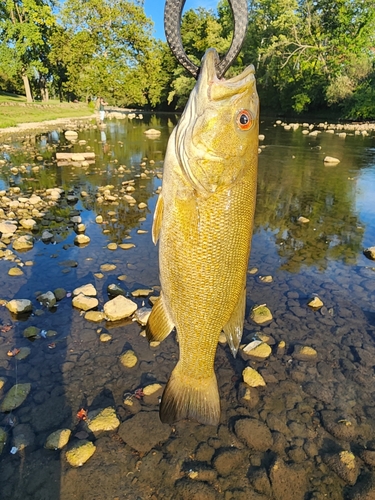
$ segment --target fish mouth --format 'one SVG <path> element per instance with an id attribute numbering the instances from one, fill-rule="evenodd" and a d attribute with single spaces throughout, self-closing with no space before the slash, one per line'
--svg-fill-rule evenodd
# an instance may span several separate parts
<path id="1" fill-rule="evenodd" d="M 219 61 L 217 50 L 212 48 L 207 50 L 202 60 L 202 64 L 199 77 L 208 87 L 208 95 L 211 100 L 219 100 L 231 97 L 235 95 L 248 91 L 250 83 L 255 83 L 255 69 L 253 65 L 250 65 L 243 70 L 240 74 L 228 79 L 223 78 L 219 79 L 217 76 L 216 67 Z"/>

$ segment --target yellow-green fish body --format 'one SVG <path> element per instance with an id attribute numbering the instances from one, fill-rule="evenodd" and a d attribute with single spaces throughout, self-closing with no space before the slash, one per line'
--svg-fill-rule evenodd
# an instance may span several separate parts
<path id="1" fill-rule="evenodd" d="M 255 86 L 254 70 L 252 65 L 240 75 L 229 80 L 218 80 L 215 73 L 216 51 L 210 48 L 203 59 L 199 78 L 179 123 L 169 139 L 164 166 L 163 186 L 155 212 L 153 231 L 154 241 L 160 240 L 159 258 L 162 295 L 154 307 L 147 326 L 147 338 L 162 340 L 176 326 L 180 352 L 179 360 L 164 391 L 160 411 L 161 420 L 170 423 L 183 418 L 193 418 L 203 423 L 217 424 L 220 417 L 220 403 L 214 367 L 214 359 L 220 333 L 224 330 L 233 353 L 237 351 L 242 334 L 246 297 L 246 273 L 250 249 L 256 194 L 259 104 Z"/>

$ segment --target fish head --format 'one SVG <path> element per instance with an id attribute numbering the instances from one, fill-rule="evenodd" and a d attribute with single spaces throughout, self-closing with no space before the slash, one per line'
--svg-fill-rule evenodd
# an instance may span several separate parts
<path id="1" fill-rule="evenodd" d="M 209 49 L 204 55 L 197 83 L 192 91 L 185 109 L 176 130 L 175 141 L 176 152 L 180 167 L 186 179 L 196 191 L 208 195 L 222 189 L 227 189 L 239 180 L 250 167 L 256 169 L 258 150 L 259 118 L 259 102 L 256 87 L 254 66 L 250 65 L 241 74 L 226 80 L 217 78 L 216 68 L 219 58 L 215 49 Z"/>

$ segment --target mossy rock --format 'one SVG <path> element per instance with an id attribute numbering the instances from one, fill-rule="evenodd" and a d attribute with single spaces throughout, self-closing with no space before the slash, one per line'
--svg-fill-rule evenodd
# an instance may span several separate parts
<path id="1" fill-rule="evenodd" d="M 45 448 L 55 450 L 63 448 L 68 442 L 71 434 L 71 430 L 69 429 L 60 429 L 55 431 L 48 436 L 45 444 Z"/>
<path id="2" fill-rule="evenodd" d="M 253 309 L 251 313 L 251 318 L 254 322 L 258 324 L 262 324 L 271 321 L 273 318 L 272 314 L 268 307 L 264 306 L 258 306 Z"/>
<path id="3" fill-rule="evenodd" d="M 22 384 L 16 384 L 9 390 L 1 404 L 0 409 L 2 412 L 6 412 L 11 411 L 20 406 L 24 401 L 28 395 L 30 391 L 31 387 L 31 383 L 26 383 Z"/>

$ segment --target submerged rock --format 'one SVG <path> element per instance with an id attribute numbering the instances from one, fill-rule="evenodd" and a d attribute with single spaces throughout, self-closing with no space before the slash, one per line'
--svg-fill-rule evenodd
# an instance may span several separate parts
<path id="1" fill-rule="evenodd" d="M 74 242 L 75 244 L 79 246 L 81 246 L 89 244 L 91 240 L 90 241 L 90 237 L 84 234 L 79 234 L 75 237 Z"/>
<path id="2" fill-rule="evenodd" d="M 49 291 L 45 293 L 38 296 L 37 299 L 40 302 L 47 307 L 50 308 L 54 307 L 56 304 L 56 298 L 53 292 L 51 291 Z"/>
<path id="3" fill-rule="evenodd" d="M 24 383 L 22 384 L 17 384 L 12 387 L 8 392 L 5 397 L 0 406 L 0 411 L 5 412 L 11 411 L 22 405 L 29 393 L 31 388 L 31 383 Z"/>
<path id="4" fill-rule="evenodd" d="M 119 427 L 120 423 L 119 419 L 118 419 L 114 408 L 110 407 L 102 409 L 93 411 L 88 413 L 87 427 L 91 432 L 95 433 L 103 431 L 111 431 L 115 430 Z"/>
<path id="5" fill-rule="evenodd" d="M 33 240 L 32 236 L 28 235 L 24 235 L 16 239 L 12 242 L 13 249 L 19 251 L 25 251 L 29 250 L 33 248 Z"/>
<path id="6" fill-rule="evenodd" d="M 138 360 L 138 359 L 133 350 L 128 350 L 120 356 L 120 361 L 123 366 L 127 368 L 131 368 L 135 366 L 137 364 Z"/>
<path id="7" fill-rule="evenodd" d="M 254 369 L 248 366 L 243 370 L 242 374 L 244 382 L 251 387 L 265 386 L 267 384 L 266 383 L 263 377 Z"/>
<path id="8" fill-rule="evenodd" d="M 167 440 L 171 433 L 172 429 L 169 425 L 161 423 L 158 412 L 154 411 L 141 411 L 131 418 L 123 422 L 120 426 L 118 432 L 121 439 L 134 449 L 143 453 L 148 453 L 154 446 Z"/>
<path id="9" fill-rule="evenodd" d="M 55 431 L 48 436 L 45 444 L 45 448 L 49 449 L 53 449 L 55 450 L 63 448 L 68 442 L 71 434 L 71 430 L 69 429 L 60 429 Z"/>
<path id="10" fill-rule="evenodd" d="M 37 327 L 33 326 L 28 326 L 23 332 L 23 336 L 26 338 L 32 338 L 38 336 L 41 330 Z"/>
<path id="11" fill-rule="evenodd" d="M 295 345 L 292 357 L 300 361 L 315 361 L 317 358 L 317 351 L 313 348 L 309 346 Z"/>
<path id="12" fill-rule="evenodd" d="M 262 324 L 271 321 L 273 318 L 272 314 L 268 307 L 264 305 L 260 306 L 254 307 L 251 313 L 251 318 L 254 322 L 258 324 Z"/>
<path id="13" fill-rule="evenodd" d="M 104 320 L 105 318 L 105 316 L 103 312 L 99 311 L 92 311 L 90 310 L 85 313 L 85 319 L 89 321 L 96 322 L 100 322 Z"/>
<path id="14" fill-rule="evenodd" d="M 91 442 L 86 440 L 82 440 L 75 443 L 70 450 L 67 451 L 65 455 L 68 462 L 71 466 L 76 467 L 80 467 L 89 460 L 96 450 L 96 446 Z"/>
<path id="15" fill-rule="evenodd" d="M 264 452 L 271 448 L 273 444 L 273 440 L 271 432 L 267 426 L 262 422 L 253 418 L 241 418 L 235 422 L 234 429 L 236 436 L 251 449 L 258 451 Z"/>
<path id="16" fill-rule="evenodd" d="M 354 454 L 348 451 L 342 451 L 337 454 L 323 456 L 323 460 L 342 480 L 351 485 L 353 485 L 356 483 L 359 472 L 359 466 L 355 457 Z"/>
<path id="17" fill-rule="evenodd" d="M 98 306 L 99 302 L 95 297 L 89 297 L 81 293 L 80 294 L 74 297 L 72 301 L 72 305 L 75 307 L 84 311 L 88 311 L 88 310 L 96 308 Z"/>
<path id="18" fill-rule="evenodd" d="M 30 300 L 26 299 L 13 299 L 6 304 L 7 309 L 11 312 L 15 314 L 24 314 L 24 313 L 32 311 L 32 304 Z"/>

